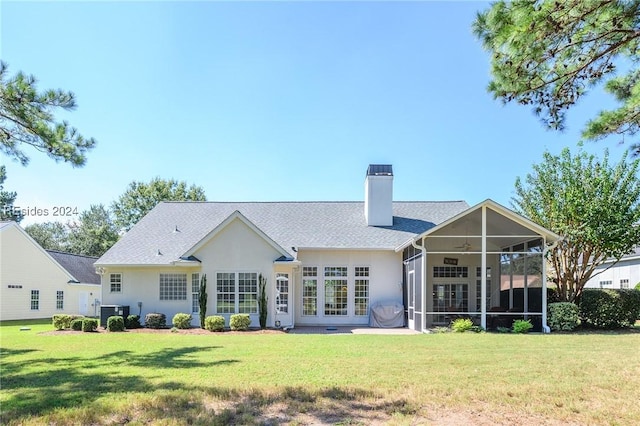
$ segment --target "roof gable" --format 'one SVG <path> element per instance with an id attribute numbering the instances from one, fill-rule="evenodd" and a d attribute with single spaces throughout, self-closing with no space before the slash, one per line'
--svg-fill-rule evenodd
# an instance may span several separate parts
<path id="1" fill-rule="evenodd" d="M 91 284 L 100 285 L 100 276 L 95 271 L 93 264 L 99 258 L 51 250 L 46 250 L 46 252 L 62 266 L 66 270 L 71 274 L 78 283 Z"/>
<path id="2" fill-rule="evenodd" d="M 212 240 L 217 235 L 230 225 L 233 221 L 238 220 L 248 227 L 268 244 L 281 254 L 282 257 L 288 258 L 290 257 L 289 253 L 279 245 L 252 222 L 246 218 L 243 214 L 236 210 L 204 237 L 186 252 L 180 258 L 192 256 L 194 253 Z"/>

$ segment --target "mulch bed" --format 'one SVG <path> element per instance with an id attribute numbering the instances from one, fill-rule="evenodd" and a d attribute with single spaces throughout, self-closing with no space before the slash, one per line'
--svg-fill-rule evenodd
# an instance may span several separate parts
<path id="1" fill-rule="evenodd" d="M 238 334 L 283 334 L 287 332 L 277 329 L 267 329 L 263 330 L 259 329 L 252 329 L 245 331 L 236 331 L 226 330 L 222 332 L 211 332 L 207 330 L 199 328 L 181 329 L 172 332 L 170 328 L 160 329 L 141 328 L 137 329 L 128 329 L 123 332 L 126 333 L 140 333 L 163 334 L 179 334 L 202 335 L 214 335 L 223 334 L 227 335 Z M 82 331 L 78 331 L 67 329 L 63 330 L 55 330 L 38 333 L 44 335 L 62 335 L 83 333 Z M 96 330 L 97 333 L 112 333 L 101 327 Z"/>

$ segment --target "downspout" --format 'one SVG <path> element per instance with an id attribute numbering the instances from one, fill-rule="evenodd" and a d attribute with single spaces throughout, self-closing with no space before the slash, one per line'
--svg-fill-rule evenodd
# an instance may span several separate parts
<path id="1" fill-rule="evenodd" d="M 423 245 L 417 245 L 415 240 L 412 239 L 411 243 L 414 248 L 421 250 L 422 255 L 421 270 L 421 293 L 422 297 L 421 306 L 421 327 L 420 331 L 425 333 L 426 327 L 426 315 L 427 309 L 426 304 L 427 282 L 427 275 L 426 273 L 427 269 L 426 260 L 427 262 L 426 247 Z M 415 308 L 414 310 L 414 316 L 415 314 Z M 424 243 L 424 237 L 423 240 Z"/>
<path id="2" fill-rule="evenodd" d="M 543 252 L 542 261 L 542 273 L 543 277 L 542 282 L 542 325 L 543 333 L 549 333 L 551 332 L 550 328 L 547 323 L 547 291 L 546 256 L 549 251 L 555 249 L 558 244 L 562 239 L 554 241 L 554 243 L 548 246 L 545 245 Z"/>

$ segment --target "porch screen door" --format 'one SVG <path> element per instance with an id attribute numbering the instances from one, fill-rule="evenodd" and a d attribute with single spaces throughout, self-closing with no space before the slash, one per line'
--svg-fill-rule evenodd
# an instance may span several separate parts
<path id="1" fill-rule="evenodd" d="M 415 329 L 415 320 L 414 316 L 415 306 L 415 276 L 414 271 L 409 271 L 408 274 L 408 308 L 408 327 L 411 329 Z"/>

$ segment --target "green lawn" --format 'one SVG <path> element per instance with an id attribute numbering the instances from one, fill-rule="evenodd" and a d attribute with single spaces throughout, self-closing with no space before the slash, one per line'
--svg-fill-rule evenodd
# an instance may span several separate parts
<path id="1" fill-rule="evenodd" d="M 67 333 L 40 334 L 54 329 L 48 324 L 29 324 L 30 330 L 20 332 L 20 322 L 0 325 L 1 369 L 1 424 L 331 424 L 543 424 L 634 424 L 640 416 L 640 332 L 551 335 L 451 334 L 382 336 L 376 335 L 224 334 L 191 335 L 176 333 Z"/>

